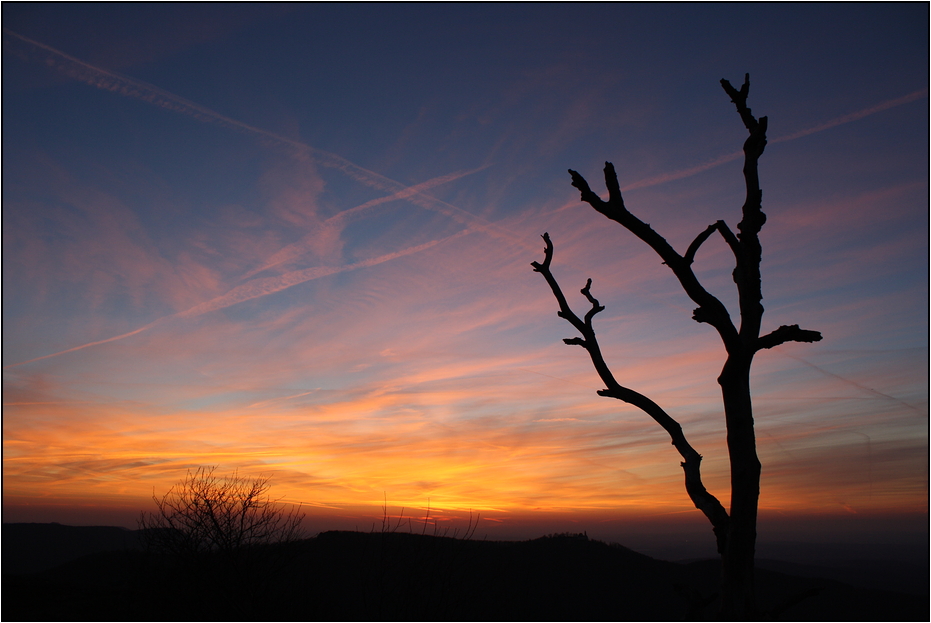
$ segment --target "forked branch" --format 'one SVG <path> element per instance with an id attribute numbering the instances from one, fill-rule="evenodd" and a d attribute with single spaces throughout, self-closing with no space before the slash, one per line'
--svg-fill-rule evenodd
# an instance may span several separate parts
<path id="1" fill-rule="evenodd" d="M 605 362 L 592 326 L 592 317 L 605 309 L 590 292 L 592 281 L 588 280 L 581 292 L 592 306 L 583 319 L 573 312 L 550 269 L 553 253 L 553 245 L 547 233 L 542 236 L 545 242 L 544 261 L 531 263 L 535 271 L 542 274 L 551 288 L 560 308 L 558 315 L 569 321 L 583 336 L 563 340 L 566 344 L 579 345 L 587 350 L 595 368 L 607 388 L 596 392 L 602 396 L 616 398 L 639 408 L 662 426 L 670 436 L 672 443 L 683 459 L 680 464 L 684 471 L 686 490 L 693 503 L 710 521 L 716 536 L 718 551 L 724 552 L 729 516 L 715 496 L 707 491 L 701 480 L 700 465 L 702 457 L 690 445 L 685 437 L 680 424 L 649 398 L 618 383 Z M 711 226 L 705 238 L 714 230 L 715 226 Z"/>
<path id="2" fill-rule="evenodd" d="M 651 247 L 674 273 L 688 296 L 699 306 L 692 318 L 697 321 L 710 324 L 717 330 L 729 353 L 738 352 L 741 348 L 738 333 L 725 306 L 701 285 L 691 267 L 696 252 L 714 230 L 718 230 L 737 255 L 742 252 L 740 243 L 721 220 L 709 226 L 692 242 L 684 256 L 679 255 L 671 245 L 650 226 L 628 211 L 624 205 L 615 169 L 612 163 L 606 161 L 604 169 L 605 184 L 609 192 L 609 200 L 606 202 L 593 192 L 585 179 L 577 171 L 569 170 L 573 186 L 580 190 L 582 200 L 610 219 L 619 223 Z"/>

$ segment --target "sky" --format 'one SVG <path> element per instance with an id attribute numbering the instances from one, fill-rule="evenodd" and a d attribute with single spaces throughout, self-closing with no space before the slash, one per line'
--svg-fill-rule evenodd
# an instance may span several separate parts
<path id="1" fill-rule="evenodd" d="M 272 495 L 307 511 L 316 529 L 373 526 L 387 516 L 456 528 L 478 513 L 481 536 L 517 539 L 570 530 L 625 543 L 657 531 L 689 536 L 714 548 L 710 527 L 685 494 L 679 458 L 662 428 L 632 406 L 596 395 L 601 385 L 583 350 L 561 342 L 575 335 L 531 261 L 542 261 L 544 231 L 555 243 L 553 271 L 579 313 L 588 306 L 578 289 L 591 277 L 593 294 L 606 306 L 594 326 L 618 382 L 651 397 L 681 423 L 691 444 L 702 454 L 704 484 L 728 506 L 728 471 L 718 377 L 725 353 L 713 328 L 690 320 L 692 304 L 657 256 L 630 233 L 580 202 L 566 169 L 578 170 L 603 196 L 602 164 L 614 162 L 628 207 L 682 253 L 696 235 L 719 218 L 736 227 L 744 194 L 740 150 L 747 131 L 718 81 L 751 75 L 750 107 L 769 120 L 769 143 L 761 160 L 764 332 L 789 323 L 824 334 L 819 344 L 786 344 L 756 356 L 752 376 L 758 451 L 763 465 L 760 539 L 889 538 L 890 524 L 928 536 L 928 8 L 927 4 L 517 4 L 493 5 L 17 4 L 3 4 L 3 520 L 134 526 L 139 512 L 198 465 L 272 478 Z M 722 239 L 712 236 L 695 257 L 698 278 L 737 315 L 731 258 Z"/>

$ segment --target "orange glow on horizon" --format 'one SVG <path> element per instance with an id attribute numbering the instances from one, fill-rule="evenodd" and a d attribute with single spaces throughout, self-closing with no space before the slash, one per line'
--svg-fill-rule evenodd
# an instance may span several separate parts
<path id="1" fill-rule="evenodd" d="M 575 513 L 623 517 L 690 513 L 695 510 L 685 493 L 677 456 L 659 428 L 635 411 L 616 413 L 616 403 L 595 398 L 573 417 L 547 418 L 513 415 L 510 421 L 484 417 L 445 426 L 424 419 L 408 396 L 386 387 L 331 403 L 298 405 L 266 401 L 261 414 L 210 412 L 149 416 L 115 406 L 43 403 L 8 404 L 6 409 L 31 412 L 4 430 L 4 498 L 46 503 L 138 504 L 141 511 L 149 506 L 151 495 L 164 493 L 188 471 L 202 465 L 217 465 L 221 472 L 272 476 L 274 497 L 312 509 L 379 508 L 386 497 L 392 508 L 431 509 L 439 515 L 470 510 L 486 514 Z M 827 497 L 823 482 L 793 476 L 806 470 L 806 459 L 790 447 L 804 440 L 803 431 L 788 429 L 777 438 L 768 433 L 759 440 L 764 463 L 761 510 L 793 513 L 838 510 L 905 512 L 921 508 L 922 477 L 884 473 L 884 448 L 874 441 L 870 477 L 896 481 L 896 486 L 871 487 L 860 479 L 837 472 Z M 727 470 L 723 444 L 706 433 L 693 442 L 705 451 L 704 482 L 727 505 Z M 413 394 L 429 404 L 444 404 L 444 395 Z M 67 424 L 52 430 L 41 423 L 51 418 Z M 850 439 L 849 451 L 860 451 L 863 441 Z M 388 429 L 380 413 L 396 412 Z M 86 426 L 91 410 L 96 418 L 94 426 Z M 462 392 L 453 392 L 451 402 L 461 399 Z M 312 391 L 298 397 L 313 398 Z M 788 452 L 790 460 L 778 460 Z"/>

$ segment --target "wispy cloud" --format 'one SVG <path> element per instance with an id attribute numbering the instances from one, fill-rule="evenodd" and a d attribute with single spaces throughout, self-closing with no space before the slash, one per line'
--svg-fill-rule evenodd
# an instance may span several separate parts
<path id="1" fill-rule="evenodd" d="M 242 302 L 275 293 L 311 280 L 347 271 L 372 266 L 431 248 L 442 243 L 469 234 L 471 230 L 465 229 L 447 237 L 407 248 L 402 250 L 342 266 L 334 267 L 319 266 L 289 272 L 279 276 L 255 279 L 234 288 L 222 296 L 212 299 L 183 312 L 176 314 L 177 317 L 185 318 L 197 316 Z"/>
<path id="2" fill-rule="evenodd" d="M 564 328 L 546 304 L 531 318 L 509 305 L 490 321 L 494 326 L 514 314 L 516 325 L 552 323 L 555 336 L 544 348 L 518 348 L 503 354 L 491 337 L 504 333 L 463 331 L 462 320 L 484 316 L 496 301 L 460 300 L 452 311 L 424 305 L 422 292 L 414 287 L 392 290 L 387 306 L 376 300 L 380 320 L 403 318 L 403 325 L 373 326 L 358 321 L 372 312 L 356 305 L 359 294 L 303 315 L 300 330 L 288 332 L 288 345 L 257 355 L 269 333 L 247 334 L 240 326 L 204 328 L 190 339 L 208 341 L 207 330 L 240 343 L 208 371 L 223 382 L 213 390 L 231 396 L 209 411 L 142 404 L 20 405 L 5 426 L 5 458 L 11 493 L 24 495 L 31 490 L 79 492 L 93 499 L 106 499 L 114 479 L 142 504 L 153 486 L 164 491 L 190 466 L 207 463 L 274 474 L 276 491 L 290 499 L 308 499 L 320 504 L 378 504 L 386 491 L 392 505 L 412 507 L 430 498 L 434 506 L 517 512 L 543 508 L 610 509 L 615 513 L 693 512 L 682 487 L 678 459 L 661 429 L 640 412 L 596 395 L 597 379 L 583 353 L 559 343 Z M 833 508 L 839 500 L 855 509 L 870 508 L 864 483 L 897 491 L 882 500 L 887 508 L 906 508 L 924 489 L 914 470 L 923 461 L 906 434 L 889 434 L 891 420 L 914 428 L 915 412 L 833 377 L 825 388 L 821 373 L 786 357 L 770 357 L 757 368 L 755 386 L 760 449 L 766 465 L 766 507 L 791 510 Z M 602 334 L 619 378 L 651 394 L 679 416 L 692 442 L 705 457 L 706 485 L 726 496 L 728 476 L 719 400 L 713 379 L 723 358 L 718 346 L 672 335 L 654 342 L 648 356 L 617 348 L 611 324 L 633 325 L 632 334 L 645 333 L 657 318 L 625 315 L 621 324 L 604 321 Z M 501 258 L 482 252 L 483 263 L 466 269 L 450 258 L 420 256 L 422 262 L 461 287 L 470 269 L 508 289 L 505 269 L 491 270 Z M 819 367 L 852 378 L 833 362 L 805 355 Z M 861 433 L 874 439 L 871 477 Z M 372 364 L 364 376 L 348 372 L 359 361 Z M 876 379 L 882 393 L 893 395 L 886 379 Z M 187 359 L 195 349 L 173 352 L 175 359 Z M 366 285 L 385 277 L 361 273 Z M 178 348 L 153 339 L 151 348 Z M 793 403 L 781 400 L 791 384 Z M 550 376 L 579 382 L 557 384 Z M 400 335 L 395 326 L 416 327 Z M 93 411 L 95 426 L 85 424 Z M 881 448 L 879 438 L 893 439 Z M 42 423 L 54 419 L 54 430 Z"/>
<path id="3" fill-rule="evenodd" d="M 730 478 L 718 376 L 726 355 L 713 331 L 688 319 L 693 305 L 654 253 L 586 207 L 557 211 L 569 195 L 564 168 L 621 141 L 648 173 L 625 189 L 647 188 L 740 162 L 741 152 L 683 157 L 674 142 L 694 143 L 702 128 L 652 132 L 670 114 L 719 119 L 722 101 L 678 97 L 665 69 L 591 65 L 592 52 L 534 54 L 506 60 L 492 72 L 435 61 L 408 75 L 377 73 L 379 66 L 401 67 L 397 56 L 360 64 L 383 44 L 367 38 L 349 54 L 312 58 L 322 42 L 261 29 L 156 62 L 145 69 L 163 85 L 203 83 L 185 93 L 210 92 L 209 107 L 101 67 L 125 70 L 79 53 L 99 67 L 5 30 L 3 52 L 32 62 L 16 71 L 8 99 L 24 122 L 16 125 L 5 237 L 4 365 L 4 380 L 4 499 L 107 503 L 144 507 L 192 467 L 208 464 L 274 477 L 275 494 L 340 513 L 350 505 L 394 506 L 477 507 L 503 521 L 568 508 L 580 518 L 657 515 L 694 517 L 707 537 L 707 526 L 683 489 L 680 461 L 663 430 L 633 406 L 596 395 L 601 383 L 584 351 L 561 343 L 575 331 L 557 316 L 553 295 L 528 264 L 543 255 L 539 234 L 548 229 L 556 239 L 554 269 L 575 308 L 588 308 L 579 290 L 589 276 L 606 309 L 595 321 L 605 355 L 619 381 L 652 397 L 675 417 L 703 456 L 707 487 L 726 502 Z M 913 508 L 927 502 L 927 349 L 904 350 L 923 334 L 926 179 L 911 166 L 921 141 L 874 132 L 873 121 L 917 112 L 928 92 L 854 91 L 840 85 L 831 102 L 855 102 L 787 128 L 774 145 L 841 127 L 857 139 L 855 148 L 815 140 L 851 167 L 787 168 L 765 236 L 766 329 L 794 323 L 824 332 L 825 341 L 761 352 L 754 369 L 754 413 L 764 474 L 762 505 L 782 511 Z M 638 211 L 679 248 L 733 200 L 732 187 L 671 183 L 643 194 Z M 720 239 L 702 246 L 696 274 L 736 314 L 732 255 Z M 45 25 L 25 33 L 67 50 L 115 50 L 110 42 L 88 43 L 82 23 L 56 42 Z M 215 112 L 242 108 L 276 115 L 276 133 Z M 900 63 L 895 83 L 925 85 Z M 63 88 L 23 89 L 19 82 L 51 79 Z M 364 167 L 301 142 L 307 140 L 367 163 Z M 792 83 L 806 93 L 818 80 L 813 73 Z M 675 114 L 658 101 L 662 92 L 675 96 Z"/>
<path id="4" fill-rule="evenodd" d="M 467 418 L 456 414 L 475 394 L 475 381 L 468 371 L 447 370 L 448 386 L 437 386 L 435 380 L 402 375 L 385 384 L 377 380 L 345 392 L 303 392 L 255 404 L 248 410 L 235 407 L 198 418 L 185 411 L 159 416 L 156 427 L 152 412 L 110 404 L 22 406 L 5 430 L 5 468 L 12 492 L 21 495 L 41 484 L 96 498 L 107 496 L 115 478 L 130 493 L 142 500 L 154 485 L 167 489 L 188 467 L 206 463 L 273 473 L 281 494 L 312 499 L 318 503 L 375 504 L 387 492 L 393 504 L 411 507 L 431 498 L 436 506 L 526 510 L 530 508 L 614 508 L 629 512 L 690 510 L 691 506 L 682 488 L 677 457 L 659 429 L 642 414 L 619 412 L 614 402 L 592 396 L 590 404 L 562 400 L 562 389 L 534 383 L 519 387 L 503 377 L 506 365 L 483 378 L 482 388 L 495 403 L 486 415 L 471 408 Z M 858 509 L 868 501 L 869 477 L 875 491 L 889 489 L 882 502 L 889 508 L 903 507 L 927 486 L 913 467 L 925 461 L 915 443 L 888 435 L 888 414 L 878 417 L 872 404 L 855 409 L 806 411 L 803 423 L 792 411 L 783 422 L 771 407 L 759 410 L 760 448 L 766 464 L 766 507 L 792 509 L 829 507 L 837 499 Z M 726 492 L 727 472 L 724 443 L 715 423 L 686 423 L 690 437 L 706 457 L 706 484 L 717 492 Z M 94 412 L 95 426 L 85 425 L 89 414 Z M 653 371 L 667 364 L 668 360 L 649 365 Z M 58 423 L 54 428 L 42 424 L 53 417 Z M 292 402 L 315 393 L 313 400 Z M 533 404 L 535 418 L 525 412 Z"/>
<path id="5" fill-rule="evenodd" d="M 313 394 L 317 389 L 286 396 L 279 397 L 261 401 L 251 404 L 246 407 L 251 409 L 270 404 L 275 402 L 282 401 L 291 400 Z"/>
<path id="6" fill-rule="evenodd" d="M 255 136 L 270 144 L 296 149 L 298 153 L 307 155 L 320 165 L 338 170 L 353 179 L 367 186 L 396 195 L 426 209 L 437 212 L 473 229 L 515 244 L 525 244 L 522 240 L 498 226 L 455 206 L 425 193 L 426 188 L 417 188 L 408 186 L 360 166 L 338 155 L 231 118 L 153 85 L 87 63 L 49 46 L 3 28 L 4 33 L 43 52 L 45 64 L 56 68 L 67 76 L 95 87 L 144 101 L 161 108 L 190 116 L 198 120 Z"/>
<path id="7" fill-rule="evenodd" d="M 325 233 L 321 235 L 329 237 L 336 236 L 345 226 L 352 219 L 362 215 L 365 211 L 388 202 L 409 198 L 433 187 L 448 183 L 483 170 L 491 165 L 485 166 L 466 171 L 459 171 L 434 178 L 408 188 L 393 193 L 387 196 L 374 199 L 343 211 L 322 222 L 321 227 Z M 261 265 L 245 274 L 242 279 L 247 279 L 259 273 L 279 265 L 291 262 L 298 259 L 317 246 L 321 233 L 317 231 L 313 231 L 297 242 L 288 245 L 277 252 Z"/>
<path id="8" fill-rule="evenodd" d="M 173 318 L 192 318 L 246 301 L 273 294 L 308 281 L 339 273 L 380 264 L 392 260 L 426 250 L 444 242 L 469 234 L 471 230 L 465 229 L 447 237 L 407 248 L 402 250 L 346 265 L 334 267 L 320 266 L 289 272 L 279 276 L 255 279 L 234 288 L 225 294 L 202 303 L 184 311 L 160 318 L 144 326 L 129 332 L 28 360 L 6 365 L 4 369 L 12 368 L 45 359 L 130 337 L 152 328 Z"/>

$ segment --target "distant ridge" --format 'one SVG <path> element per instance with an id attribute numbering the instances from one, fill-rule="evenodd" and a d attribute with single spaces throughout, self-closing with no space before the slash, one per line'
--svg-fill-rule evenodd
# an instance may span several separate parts
<path id="1" fill-rule="evenodd" d="M 174 565 L 138 550 L 138 531 L 107 527 L 78 527 L 49 524 L 3 524 L 3 620 L 321 620 L 700 620 L 714 617 L 720 562 L 712 560 L 683 564 L 657 560 L 624 547 L 589 539 L 584 535 L 552 535 L 528 541 L 480 541 L 405 533 L 330 531 L 306 540 L 258 550 L 237 564 L 207 560 L 193 567 Z M 760 568 L 757 573 L 759 600 L 766 616 L 780 620 L 928 620 L 928 597 L 856 588 L 828 579 L 797 577 Z M 22 555 L 34 539 L 46 540 L 44 561 L 72 555 L 81 548 L 65 541 L 77 537 L 84 549 L 106 546 L 117 551 L 92 553 L 38 573 L 11 572 L 8 561 Z"/>
<path id="2" fill-rule="evenodd" d="M 72 526 L 55 523 L 2 523 L 2 567 L 4 573 L 33 573 L 53 568 L 86 555 L 101 552 L 140 548 L 138 531 L 112 526 Z"/>

